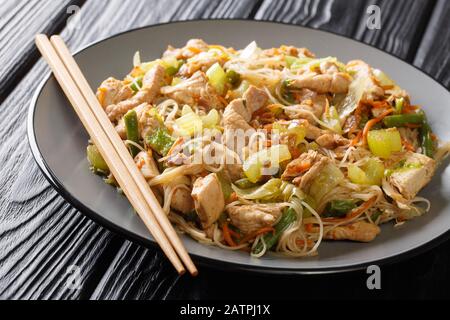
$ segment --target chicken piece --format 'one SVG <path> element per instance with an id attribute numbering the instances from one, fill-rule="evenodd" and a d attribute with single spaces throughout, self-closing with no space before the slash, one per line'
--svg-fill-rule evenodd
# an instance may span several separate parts
<path id="1" fill-rule="evenodd" d="M 429 183 L 436 169 L 436 161 L 424 155 L 411 152 L 406 153 L 406 161 L 402 169 L 394 170 L 388 179 L 389 183 L 397 189 L 405 199 L 409 200 L 413 199 L 424 186 Z"/>
<path id="2" fill-rule="evenodd" d="M 242 164 L 227 164 L 229 163 L 225 164 L 224 171 L 226 175 L 227 175 L 231 182 L 234 182 L 242 178 L 243 178 L 243 171 Z"/>
<path id="3" fill-rule="evenodd" d="M 191 78 L 174 86 L 166 86 L 161 89 L 161 93 L 168 96 L 181 104 L 187 104 L 192 106 L 197 104 L 204 107 L 208 110 L 213 108 L 220 109 L 224 107 L 224 106 L 219 96 L 214 89 L 209 83 L 204 72 L 198 71 L 193 74 Z"/>
<path id="4" fill-rule="evenodd" d="M 311 150 L 306 153 L 304 153 L 298 158 L 290 162 L 287 166 L 281 178 L 288 181 L 292 179 L 294 184 L 299 186 L 302 190 L 306 188 L 309 184 L 318 174 L 330 161 L 328 158 L 320 154 L 316 151 Z"/>
<path id="5" fill-rule="evenodd" d="M 231 220 L 232 224 L 245 234 L 249 234 L 258 230 L 264 227 L 269 227 L 274 225 L 281 215 L 283 209 L 286 205 L 278 204 L 256 204 L 252 205 L 246 205 L 230 207 L 226 210 Z"/>
<path id="6" fill-rule="evenodd" d="M 350 84 L 352 80 L 348 74 L 341 72 L 331 74 L 327 73 L 326 74 L 308 73 L 302 74 L 295 78 L 290 80 L 289 87 L 292 88 L 296 88 L 300 89 L 305 88 L 314 91 L 319 94 L 330 93 L 336 94 L 339 93 L 347 93 Z"/>
<path id="7" fill-rule="evenodd" d="M 355 79 L 362 78 L 366 79 L 367 82 L 365 92 L 363 96 L 363 100 L 377 100 L 383 98 L 385 93 L 383 88 L 380 87 L 377 82 L 372 70 L 368 64 L 360 60 L 352 60 L 347 65 L 347 70 L 354 73 Z"/>
<path id="8" fill-rule="evenodd" d="M 232 101 L 226 108 L 223 115 L 223 123 L 225 131 L 224 136 L 224 145 L 241 156 L 242 151 L 247 145 L 251 136 L 255 133 L 254 128 L 248 123 L 251 119 L 254 112 L 265 106 L 268 100 L 268 96 L 265 91 L 252 86 L 250 86 L 243 95 L 243 99 L 237 99 Z M 232 181 L 236 181 L 242 177 L 242 165 L 237 163 L 231 163 L 228 160 L 234 161 L 234 159 L 227 159 L 225 170 Z"/>
<path id="9" fill-rule="evenodd" d="M 370 242 L 374 240 L 376 236 L 380 233 L 380 229 L 377 225 L 363 221 L 359 221 L 348 225 L 340 226 L 336 227 L 329 231 L 324 234 L 324 239 L 331 240 L 348 240 L 362 242 Z"/>
<path id="10" fill-rule="evenodd" d="M 345 146 L 350 144 L 350 140 L 338 134 L 331 132 L 326 132 L 315 139 L 316 143 L 322 147 L 328 149 L 335 149 L 339 146 Z"/>
<path id="11" fill-rule="evenodd" d="M 223 116 L 223 122 L 225 129 L 239 129 L 245 130 L 253 128 L 248 123 L 251 119 L 252 115 L 246 106 L 243 99 L 237 99 L 232 101 L 225 109 Z"/>
<path id="12" fill-rule="evenodd" d="M 142 151 L 134 157 L 134 161 L 146 180 L 150 180 L 160 174 L 156 163 L 151 153 L 152 152 L 146 152 Z M 161 186 L 156 186 L 151 188 L 159 202 L 163 205 L 163 190 Z"/>
<path id="13" fill-rule="evenodd" d="M 110 77 L 104 81 L 98 89 L 96 95 L 102 107 L 105 108 L 110 105 L 115 104 L 128 99 L 133 95 L 133 90 L 128 85 L 124 85 L 123 82 L 112 77 Z"/>
<path id="14" fill-rule="evenodd" d="M 263 90 L 252 85 L 243 93 L 243 98 L 245 102 L 245 106 L 247 109 L 251 119 L 252 114 L 260 109 L 266 105 L 269 99 L 267 93 Z"/>
<path id="15" fill-rule="evenodd" d="M 182 65 L 179 71 L 179 75 L 184 77 L 188 77 L 192 76 L 195 72 L 199 71 L 206 72 L 210 67 L 216 63 L 219 63 L 222 67 L 226 60 L 225 55 L 220 55 L 214 51 L 209 51 L 207 52 L 202 52 L 196 55 L 189 59 L 188 59 L 186 63 Z"/>
<path id="16" fill-rule="evenodd" d="M 186 47 L 180 48 L 175 48 L 171 46 L 169 46 L 167 50 L 163 53 L 163 57 L 174 57 L 177 59 L 187 59 L 191 58 L 201 52 L 203 52 L 208 51 L 209 47 L 207 43 L 200 39 L 190 39 L 185 46 Z"/>
<path id="17" fill-rule="evenodd" d="M 137 166 L 143 175 L 146 180 L 151 179 L 158 175 L 159 175 L 159 171 L 155 161 L 152 156 L 151 153 L 142 151 L 141 152 L 137 154 L 134 160 Z"/>
<path id="18" fill-rule="evenodd" d="M 319 67 L 322 74 L 332 74 L 340 72 L 338 66 L 333 62 L 329 61 L 325 61 L 321 63 Z"/>
<path id="19" fill-rule="evenodd" d="M 172 196 L 171 203 L 171 208 L 184 214 L 185 214 L 189 213 L 193 211 L 195 207 L 194 201 L 191 195 L 190 191 L 185 188 L 177 188 L 174 192 Z"/>
<path id="20" fill-rule="evenodd" d="M 163 82 L 165 77 L 165 69 L 161 65 L 157 65 L 149 71 L 145 76 L 143 80 L 143 86 L 141 90 L 132 97 L 127 100 L 122 101 L 116 104 L 109 105 L 106 109 L 106 112 L 110 120 L 115 121 L 120 119 L 125 113 L 143 103 L 152 103 L 159 93 Z"/>
<path id="21" fill-rule="evenodd" d="M 300 99 L 300 103 L 297 105 L 289 106 L 284 108 L 285 114 L 291 119 L 307 119 L 309 122 L 314 124 L 316 122 L 314 118 L 310 113 L 311 113 L 316 117 L 320 119 L 324 112 L 327 105 L 327 99 L 326 95 L 321 94 L 317 94 L 316 92 L 306 89 L 301 89 L 297 95 Z"/>
<path id="22" fill-rule="evenodd" d="M 211 226 L 218 219 L 225 208 L 225 201 L 220 181 L 215 173 L 212 173 L 203 178 L 201 177 L 196 180 L 193 185 L 193 189 L 191 194 L 195 204 L 195 208 L 197 212 L 204 230 L 205 229 Z"/>

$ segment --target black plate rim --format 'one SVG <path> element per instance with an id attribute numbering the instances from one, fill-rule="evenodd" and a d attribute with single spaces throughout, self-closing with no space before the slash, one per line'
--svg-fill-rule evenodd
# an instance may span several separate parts
<path id="1" fill-rule="evenodd" d="M 191 257 L 202 266 L 209 266 L 219 270 L 227 271 L 246 272 L 251 272 L 276 275 L 321 275 L 357 271 L 365 269 L 371 265 L 389 265 L 418 255 L 434 248 L 441 244 L 450 238 L 450 229 L 439 236 L 420 246 L 401 253 L 397 255 L 373 261 L 369 263 L 363 263 L 349 266 L 324 268 L 272 268 L 261 266 L 251 266 L 243 264 L 220 261 L 190 253 Z M 42 155 L 36 139 L 34 124 L 35 107 L 40 96 L 43 88 L 52 76 L 52 72 L 48 72 L 38 86 L 29 106 L 27 124 L 27 134 L 31 152 L 39 168 L 44 176 L 56 191 L 60 195 L 69 203 L 87 217 L 109 230 L 119 234 L 129 240 L 137 243 L 146 247 L 158 248 L 157 244 L 153 241 L 139 236 L 132 232 L 122 227 L 111 222 L 87 207 L 80 201 L 64 188 L 64 186 L 54 174 Z M 333 31 L 317 29 L 307 26 L 302 26 L 287 22 L 263 20 L 256 20 L 240 18 L 223 18 L 219 19 L 195 19 L 181 20 L 148 25 L 121 32 L 100 40 L 91 42 L 74 53 L 75 56 L 91 47 L 108 40 L 125 34 L 140 30 L 171 24 L 191 22 L 238 21 L 257 23 L 268 23 L 285 25 L 308 29 L 330 34 L 344 38 L 375 49 L 391 56 L 413 67 L 420 72 L 424 74 L 449 92 L 446 86 L 440 81 L 436 79 L 427 72 L 396 55 L 359 40 L 351 38 Z"/>

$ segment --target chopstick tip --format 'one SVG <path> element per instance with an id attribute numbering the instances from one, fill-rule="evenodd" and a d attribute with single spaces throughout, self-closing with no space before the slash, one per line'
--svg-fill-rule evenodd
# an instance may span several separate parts
<path id="1" fill-rule="evenodd" d="M 196 277 L 197 277 L 199 273 L 198 270 L 193 270 L 195 271 L 191 271 L 191 276 Z"/>

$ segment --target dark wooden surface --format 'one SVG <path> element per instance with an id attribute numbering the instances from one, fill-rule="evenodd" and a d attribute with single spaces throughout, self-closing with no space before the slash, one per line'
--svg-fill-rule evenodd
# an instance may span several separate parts
<path id="1" fill-rule="evenodd" d="M 32 44 L 32 36 L 37 32 L 61 33 L 73 51 L 88 43 L 131 28 L 167 21 L 206 18 L 242 18 L 281 21 L 332 31 L 366 42 L 394 54 L 423 69 L 449 88 L 450 78 L 450 1 L 442 0 L 306 0 L 302 1 L 238 0 L 219 1 L 201 0 L 190 1 L 132 0 L 41 1 L 35 0 L 7 0 L 0 3 L 0 243 L 0 299 L 167 299 L 270 298 L 407 298 L 450 297 L 450 242 L 444 243 L 435 249 L 411 259 L 382 268 L 382 291 L 367 291 L 365 272 L 355 272 L 337 275 L 282 277 L 230 273 L 202 267 L 199 278 L 178 277 L 158 250 L 144 248 L 128 241 L 91 221 L 69 205 L 55 192 L 40 172 L 31 155 L 26 138 L 26 113 L 29 102 L 38 84 L 48 70 Z M 366 8 L 375 3 L 381 8 L 381 30 L 367 30 L 366 25 Z M 82 278 L 80 289 L 72 290 L 65 286 L 68 277 L 67 268 L 73 265 L 80 267 Z M 79 22 L 75 28 L 68 28 L 67 21 L 70 15 L 69 5 L 80 5 Z"/>

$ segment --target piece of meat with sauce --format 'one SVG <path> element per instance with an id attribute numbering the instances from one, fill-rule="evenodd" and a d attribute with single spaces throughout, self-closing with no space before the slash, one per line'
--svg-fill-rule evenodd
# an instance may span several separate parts
<path id="1" fill-rule="evenodd" d="M 210 67 L 216 63 L 219 63 L 222 67 L 226 61 L 226 60 L 224 55 L 220 55 L 214 51 L 207 52 L 202 52 L 196 55 L 189 59 L 186 63 L 182 65 L 178 73 L 180 76 L 188 78 L 198 71 L 206 72 Z"/>
<path id="2" fill-rule="evenodd" d="M 187 104 L 192 106 L 197 105 L 203 106 L 208 110 L 215 108 L 216 109 L 222 109 L 224 106 L 219 96 L 212 86 L 210 85 L 206 76 L 203 72 L 197 71 L 192 76 L 192 77 L 174 86 L 166 86 L 161 89 L 161 93 L 167 96 L 181 104 Z"/>
<path id="3" fill-rule="evenodd" d="M 185 176 L 180 176 L 173 180 L 170 184 L 171 187 L 179 186 L 181 184 L 187 187 L 180 187 L 175 190 L 172 195 L 172 198 L 170 202 L 170 207 L 175 210 L 185 214 L 191 212 L 195 207 L 194 200 L 191 195 L 190 187 L 191 183 L 189 178 Z"/>
<path id="4" fill-rule="evenodd" d="M 405 199 L 409 200 L 413 199 L 422 188 L 429 183 L 434 174 L 436 167 L 436 163 L 433 159 L 421 154 L 410 152 L 406 153 L 406 161 L 402 168 L 393 171 L 388 180 L 389 183 L 396 188 Z"/>
<path id="5" fill-rule="evenodd" d="M 343 93 L 347 93 L 350 84 L 353 79 L 347 74 L 342 72 L 321 74 L 314 73 L 308 72 L 300 75 L 295 78 L 289 80 L 289 88 L 296 88 L 301 89 L 305 88 L 316 92 L 320 94 L 330 93 L 334 94 Z"/>
<path id="6" fill-rule="evenodd" d="M 204 229 L 209 227 L 218 219 L 225 208 L 225 200 L 220 182 L 216 173 L 212 173 L 204 177 L 200 177 L 194 182 L 191 195 L 194 200 L 196 210 L 200 219 L 202 225 Z"/>
<path id="7" fill-rule="evenodd" d="M 105 110 L 108 116 L 111 121 L 116 121 L 120 119 L 125 113 L 143 103 L 152 103 L 154 99 L 158 96 L 166 74 L 165 70 L 162 66 L 158 64 L 148 72 L 145 76 L 143 80 L 143 87 L 135 95 L 128 99 L 112 105 L 107 106 Z"/>
<path id="8" fill-rule="evenodd" d="M 322 147 L 328 149 L 332 150 L 335 149 L 340 146 L 346 146 L 350 144 L 351 142 L 350 140 L 336 133 L 330 132 L 326 132 L 315 139 L 316 143 Z"/>
<path id="9" fill-rule="evenodd" d="M 175 57 L 176 59 L 185 60 L 191 58 L 200 53 L 208 51 L 209 47 L 207 43 L 200 39 L 190 39 L 183 48 L 176 48 L 169 46 L 167 50 L 163 54 L 163 58 L 168 57 Z"/>
<path id="10" fill-rule="evenodd" d="M 287 181 L 293 180 L 292 181 L 295 185 L 299 186 L 301 190 L 306 189 L 309 184 L 318 174 L 330 161 L 328 158 L 320 154 L 316 151 L 311 150 L 306 153 L 301 154 L 299 158 L 295 159 L 288 164 L 281 178 Z"/>
<path id="11" fill-rule="evenodd" d="M 254 128 L 249 123 L 252 117 L 253 113 L 257 111 L 266 105 L 269 98 L 265 91 L 252 86 L 250 86 L 244 94 L 242 99 L 233 100 L 225 109 L 223 116 L 224 136 L 224 144 L 231 150 L 240 155 L 242 151 L 247 145 L 250 138 L 255 132 Z M 242 165 L 235 163 L 228 163 L 228 160 L 225 166 L 225 170 L 232 181 L 235 181 L 242 177 Z"/>
<path id="12" fill-rule="evenodd" d="M 311 123 L 317 123 L 311 113 L 317 118 L 321 118 L 324 112 L 327 105 L 327 99 L 326 95 L 317 93 L 308 89 L 301 89 L 297 94 L 298 99 L 300 100 L 299 104 L 285 107 L 284 110 L 286 115 L 291 119 L 307 119 Z"/>
<path id="13" fill-rule="evenodd" d="M 363 221 L 359 221 L 348 225 L 340 226 L 336 227 L 329 231 L 324 234 L 324 239 L 331 240 L 347 240 L 361 242 L 370 242 L 374 240 L 377 235 L 382 231 L 380 229 L 377 225 Z"/>
<path id="14" fill-rule="evenodd" d="M 228 207 L 227 212 L 233 225 L 237 227 L 242 232 L 245 234 L 249 234 L 258 230 L 264 227 L 269 227 L 274 225 L 281 215 L 283 210 L 286 206 L 282 204 L 254 204 L 252 205 L 247 205 Z"/>
<path id="15" fill-rule="evenodd" d="M 115 104 L 128 99 L 133 95 L 133 91 L 129 86 L 124 84 L 123 82 L 112 77 L 110 77 L 103 82 L 97 90 L 96 96 L 101 105 L 104 109 L 110 105 Z"/>

